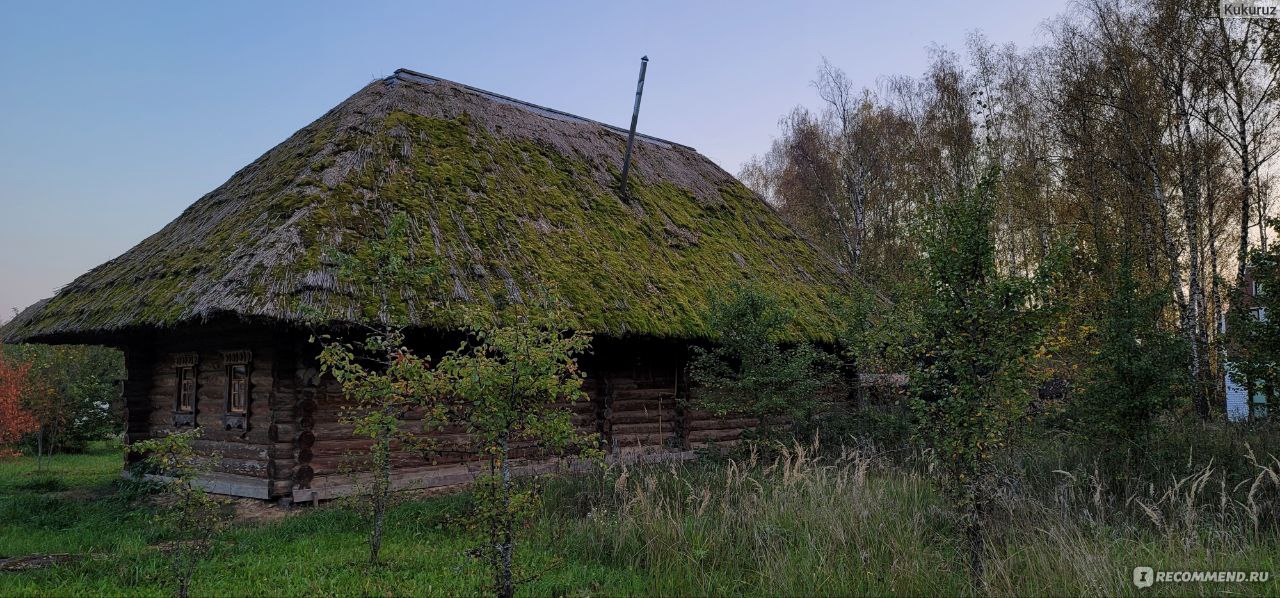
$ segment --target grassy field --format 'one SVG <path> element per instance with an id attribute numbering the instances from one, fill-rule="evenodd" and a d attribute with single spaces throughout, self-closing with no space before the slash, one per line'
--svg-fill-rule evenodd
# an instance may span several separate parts
<path id="1" fill-rule="evenodd" d="M 403 504 L 394 512 L 383 550 L 385 564 L 371 569 L 366 565 L 367 551 L 362 523 L 351 511 L 340 507 L 300 508 L 282 519 L 243 522 L 224 533 L 217 549 L 195 577 L 194 595 L 432 595 L 481 593 L 486 577 L 465 554 L 472 542 L 453 523 L 465 505 L 465 497 L 453 496 Z M 168 595 L 172 594 L 163 547 L 165 533 L 154 526 L 146 501 L 133 500 L 119 476 L 122 459 L 119 452 L 100 446 L 89 454 L 57 456 L 39 473 L 32 458 L 0 461 L 0 557 L 68 553 L 84 557 L 76 561 L 30 571 L 0 572 L 0 595 Z M 524 589 L 535 594 L 578 592 L 639 593 L 644 587 L 638 573 L 608 568 L 596 562 L 557 562 L 557 556 L 545 547 L 530 545 L 522 555 L 532 567 L 547 570 Z"/>
<path id="2" fill-rule="evenodd" d="M 1249 491 L 1255 499 L 1276 500 L 1272 487 L 1229 489 L 1225 481 L 1172 480 L 1151 490 L 1152 500 L 1123 496 L 1082 471 L 1054 473 L 1050 496 L 1036 497 L 1012 490 L 1001 504 L 999 538 L 991 545 L 987 578 L 980 589 L 969 584 L 948 512 L 929 482 L 929 468 L 858 451 L 815 453 L 800 446 L 775 457 L 629 469 L 548 483 L 544 512 L 527 532 L 520 556 L 528 582 L 519 591 L 525 595 L 896 594 L 1095 595 L 1280 594 L 1280 584 L 1164 584 L 1138 591 L 1130 582 L 1132 567 L 1144 564 L 1160 570 L 1254 570 L 1280 573 L 1280 547 L 1264 506 L 1248 507 Z M 273 508 L 259 508 L 219 538 L 218 546 L 196 575 L 195 595 L 451 595 L 484 593 L 486 574 L 465 553 L 475 540 L 457 523 L 469 500 L 465 494 L 406 502 L 392 512 L 382 566 L 368 568 L 361 520 L 343 506 L 298 507 L 286 516 Z M 119 451 L 100 445 L 88 454 L 56 457 L 39 473 L 30 457 L 0 462 L 0 557 L 46 554 L 75 554 L 76 560 L 27 571 L 0 571 L 0 595 L 166 595 L 172 593 L 164 552 L 165 533 L 153 525 L 146 500 L 118 477 Z"/>

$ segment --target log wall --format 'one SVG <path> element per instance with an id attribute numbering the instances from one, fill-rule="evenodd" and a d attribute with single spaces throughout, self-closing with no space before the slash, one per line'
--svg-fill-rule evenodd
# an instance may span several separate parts
<path id="1" fill-rule="evenodd" d="M 751 421 L 734 419 L 725 421 L 685 409 L 689 399 L 682 347 L 604 345 L 582 364 L 587 374 L 583 387 L 589 399 L 567 405 L 580 432 L 597 433 L 611 461 L 643 462 L 692 458 L 691 448 L 704 447 L 713 442 L 735 442 L 742 430 L 734 427 Z M 295 476 L 294 500 L 321 500 L 354 492 L 364 475 L 355 470 L 349 456 L 363 453 L 371 441 L 353 437 L 351 425 L 342 423 L 342 407 L 348 404 L 335 380 L 315 376 L 314 369 L 302 368 L 297 378 L 307 380 L 298 409 L 298 426 L 308 434 L 309 451 L 298 462 L 299 475 Z M 436 452 L 429 456 L 401 448 L 394 451 L 393 487 L 399 489 L 444 487 L 469 483 L 485 466 L 476 456 L 455 450 L 466 445 L 464 430 L 456 425 L 434 433 Z M 534 453 L 530 446 L 516 446 L 512 463 L 518 473 L 534 473 L 581 467 L 577 461 L 548 459 Z M 405 426 L 421 426 L 412 414 L 405 421 Z"/>
<path id="2" fill-rule="evenodd" d="M 297 501 L 325 499 L 353 492 L 363 475 L 359 456 L 366 454 L 371 441 L 354 436 L 352 425 L 344 422 L 344 408 L 349 405 L 335 379 L 321 375 L 314 357 L 318 349 L 296 335 L 231 327 L 226 329 L 202 328 L 134 342 L 126 350 L 128 376 L 122 392 L 129 443 L 187 428 L 175 423 L 174 409 L 178 390 L 178 370 L 174 361 L 194 352 L 197 359 L 196 422 L 204 432 L 196 447 L 203 453 L 219 455 L 205 484 L 211 491 L 262 498 L 285 498 Z M 687 408 L 690 398 L 684 371 L 684 349 L 679 343 L 605 341 L 581 364 L 587 376 L 583 387 L 589 399 L 569 405 L 575 425 L 585 433 L 597 433 L 610 461 L 648 461 L 691 458 L 692 449 L 735 442 L 754 421 L 741 418 L 720 418 Z M 464 429 L 456 425 L 434 432 L 435 450 L 428 454 L 398 446 L 393 453 L 395 488 L 434 488 L 469 483 L 485 466 L 475 455 L 462 450 L 469 445 Z M 228 429 L 223 422 L 227 377 L 223 352 L 252 351 L 248 430 Z M 555 460 L 536 453 L 533 446 L 515 446 L 513 466 L 526 474 L 577 466 L 573 460 Z M 421 431 L 420 416 L 410 413 L 402 425 Z"/>
<path id="3" fill-rule="evenodd" d="M 191 428 L 175 415 L 178 386 L 178 361 L 188 361 L 193 353 L 196 362 L 195 422 L 203 432 L 194 445 L 196 450 L 210 457 L 210 474 L 205 477 L 206 486 L 213 492 L 261 498 L 277 497 L 290 490 L 284 486 L 272 486 L 272 456 L 276 445 L 272 443 L 270 430 L 277 409 L 286 407 L 275 394 L 277 373 L 273 361 L 276 351 L 269 337 L 226 331 L 209 330 L 169 335 L 130 345 L 125 351 L 127 376 L 122 393 L 126 416 L 126 440 L 130 443 Z M 227 381 L 226 351 L 251 351 L 247 429 L 231 429 L 224 422 Z M 130 455 L 129 460 L 137 460 L 140 456 Z"/>

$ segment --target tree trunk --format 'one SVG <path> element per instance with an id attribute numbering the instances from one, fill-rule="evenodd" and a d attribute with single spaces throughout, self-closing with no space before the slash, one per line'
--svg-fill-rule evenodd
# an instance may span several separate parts
<path id="1" fill-rule="evenodd" d="M 1189 98 L 1185 89 L 1185 56 L 1179 51 L 1179 61 L 1168 85 L 1173 97 L 1176 121 L 1175 144 L 1180 154 L 1177 164 L 1183 207 L 1183 223 L 1188 251 L 1188 300 L 1183 313 L 1184 332 L 1189 342 L 1189 374 L 1191 379 L 1194 408 L 1201 419 L 1209 419 L 1209 406 L 1203 377 L 1205 356 L 1207 345 L 1205 327 L 1202 259 L 1201 250 L 1201 203 L 1200 188 L 1202 156 L 1198 152 L 1195 134 L 1191 128 L 1193 98 Z"/>
<path id="2" fill-rule="evenodd" d="M 192 538 L 184 533 L 180 538 L 175 548 L 177 552 L 177 567 L 179 579 L 178 598 L 188 598 L 192 579 L 193 579 L 198 558 L 195 542 L 199 542 L 201 538 Z M 195 508 L 193 504 L 193 493 L 189 482 L 184 482 L 185 490 L 183 500 L 184 519 L 189 519 Z"/>
<path id="3" fill-rule="evenodd" d="M 383 532 L 389 492 L 390 474 L 389 459 L 380 465 L 378 488 L 375 489 L 376 494 L 374 498 L 374 522 L 370 537 L 370 545 L 369 562 L 375 566 L 378 562 Z"/>
<path id="4" fill-rule="evenodd" d="M 1211 346 L 1217 348 L 1217 354 L 1216 367 L 1211 370 L 1214 398 L 1220 405 L 1225 398 L 1225 380 L 1224 375 L 1226 356 L 1224 344 L 1222 340 L 1225 329 L 1225 316 L 1223 308 L 1220 271 L 1219 253 L 1215 234 L 1210 234 L 1208 244 L 1210 259 L 1209 273 L 1211 286 L 1209 292 L 1209 309 L 1212 319 L 1214 336 Z M 1213 210 L 1214 202 L 1211 198 L 1210 205 L 1209 221 L 1213 223 Z"/>
<path id="5" fill-rule="evenodd" d="M 849 360 L 844 363 L 844 370 L 845 380 L 848 385 L 847 400 L 852 409 L 856 411 L 860 411 L 864 404 L 859 365 L 858 360 L 856 356 L 850 356 Z"/>
<path id="6" fill-rule="evenodd" d="M 509 444 L 507 439 L 504 435 L 501 442 L 501 489 L 502 515 L 498 519 L 501 526 L 498 536 L 500 540 L 498 544 L 498 567 L 496 573 L 495 585 L 497 593 L 500 598 L 512 598 L 514 594 L 514 586 L 512 572 L 512 566 L 514 545 L 513 532 L 513 522 L 510 515 L 511 473 L 509 462 Z"/>
<path id="7" fill-rule="evenodd" d="M 1243 101 L 1240 96 L 1241 90 L 1237 79 L 1236 84 L 1236 91 L 1235 106 L 1239 139 L 1239 154 L 1241 165 L 1241 212 L 1237 280 L 1243 282 L 1247 266 L 1249 239 L 1250 215 L 1252 198 L 1251 177 L 1252 161 L 1246 117 L 1244 112 Z"/>
<path id="8" fill-rule="evenodd" d="M 980 591 L 985 586 L 984 569 L 985 539 L 985 511 L 981 483 L 975 479 L 968 491 L 969 504 L 967 506 L 967 523 L 965 533 L 969 570 L 973 586 Z"/>
<path id="9" fill-rule="evenodd" d="M 194 566 L 190 563 L 183 563 L 184 570 L 180 573 L 179 586 L 177 594 L 178 598 L 188 598 L 190 589 L 191 578 Z"/>
<path id="10" fill-rule="evenodd" d="M 377 463 L 377 480 L 373 489 L 373 526 L 370 537 L 370 565 L 376 565 L 379 561 L 379 556 L 383 534 L 386 513 L 390 499 L 391 481 L 391 438 L 392 430 L 382 430 L 384 436 L 378 440 L 378 444 L 375 448 Z"/>

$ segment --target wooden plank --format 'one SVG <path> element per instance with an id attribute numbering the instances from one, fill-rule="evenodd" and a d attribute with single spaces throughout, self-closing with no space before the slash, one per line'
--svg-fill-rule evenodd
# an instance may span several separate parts
<path id="1" fill-rule="evenodd" d="M 672 433 L 641 434 L 614 434 L 614 442 L 620 447 L 641 445 L 654 446 L 664 446 L 666 442 L 674 437 Z"/>
<path id="2" fill-rule="evenodd" d="M 758 420 L 751 418 L 739 418 L 735 419 L 692 420 L 687 423 L 690 431 L 698 430 L 721 429 L 744 429 L 753 427 L 758 425 Z"/>
<path id="3" fill-rule="evenodd" d="M 662 400 L 664 401 L 675 398 L 675 393 L 674 388 L 668 386 L 661 388 L 639 388 L 624 390 L 618 390 L 614 392 L 615 400 L 636 400 L 651 401 Z"/>
<path id="4" fill-rule="evenodd" d="M 659 411 L 638 411 L 618 412 L 613 413 L 609 416 L 609 420 L 612 426 L 636 423 L 646 423 L 660 421 L 674 421 L 676 414 L 674 410 L 658 412 Z"/>
<path id="5" fill-rule="evenodd" d="M 615 436 L 620 435 L 651 433 L 664 433 L 669 434 L 675 431 L 675 422 L 671 420 L 661 422 L 654 422 L 623 424 L 615 423 L 612 427 L 612 431 Z"/>
<path id="6" fill-rule="evenodd" d="M 689 439 L 691 443 L 710 442 L 719 442 L 738 439 L 744 430 L 738 429 L 729 429 L 727 430 L 695 430 L 690 432 Z"/>
<path id="7" fill-rule="evenodd" d="M 614 413 L 626 411 L 640 410 L 654 412 L 660 411 L 669 412 L 674 412 L 675 406 L 675 400 L 673 398 L 662 400 L 642 399 L 614 400 L 610 407 Z"/>
<path id="8" fill-rule="evenodd" d="M 196 485 L 211 493 L 250 498 L 265 499 L 271 498 L 270 482 L 264 479 L 217 472 L 203 474 L 194 481 Z M 173 477 L 150 474 L 145 474 L 143 478 L 150 481 L 168 482 L 172 481 Z M 128 472 L 123 472 L 122 477 L 128 478 L 133 476 Z"/>

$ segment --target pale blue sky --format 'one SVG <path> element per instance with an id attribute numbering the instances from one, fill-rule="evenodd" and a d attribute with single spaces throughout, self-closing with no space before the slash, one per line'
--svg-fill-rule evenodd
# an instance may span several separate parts
<path id="1" fill-rule="evenodd" d="M 979 28 L 994 41 L 1026 46 L 1039 40 L 1042 21 L 1066 9 L 1066 0 L 867 2 L 560 2 L 213 2 L 0 2 L 0 320 L 139 242 L 243 166 L 372 80 L 406 67 L 617 125 L 628 123 L 639 56 L 651 56 L 640 130 L 696 147 L 730 172 L 768 147 L 779 117 L 795 105 L 815 103 L 810 81 L 823 55 L 846 70 L 857 84 L 872 86 L 883 74 L 918 74 L 926 66 L 931 43 L 960 49 L 968 32 Z"/>

